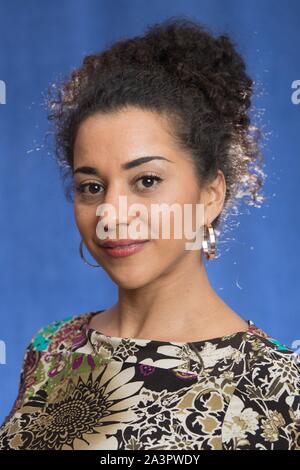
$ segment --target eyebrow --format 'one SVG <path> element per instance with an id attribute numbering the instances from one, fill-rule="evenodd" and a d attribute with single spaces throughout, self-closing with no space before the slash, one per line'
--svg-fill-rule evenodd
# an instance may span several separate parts
<path id="1" fill-rule="evenodd" d="M 173 163 L 172 161 L 164 157 L 160 156 L 144 156 L 128 162 L 122 164 L 121 167 L 123 170 L 127 170 L 156 159 L 157 160 L 164 160 Z M 73 175 L 80 172 L 80 173 L 92 175 L 96 175 L 100 176 L 96 168 L 87 166 L 82 166 L 74 170 Z"/>

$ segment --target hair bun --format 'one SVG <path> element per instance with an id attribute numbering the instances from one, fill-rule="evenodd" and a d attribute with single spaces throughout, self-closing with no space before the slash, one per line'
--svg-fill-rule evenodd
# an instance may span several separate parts
<path id="1" fill-rule="evenodd" d="M 225 34 L 215 38 L 207 27 L 184 18 L 174 23 L 170 17 L 163 25 L 155 24 L 148 28 L 144 37 L 144 53 L 140 60 L 145 65 L 151 65 L 151 61 L 157 64 L 166 72 L 179 80 L 183 86 L 192 87 L 206 96 L 210 103 L 222 116 L 230 119 L 238 124 L 251 104 L 252 81 L 245 72 L 245 64 L 242 58 L 235 48 L 233 41 Z"/>

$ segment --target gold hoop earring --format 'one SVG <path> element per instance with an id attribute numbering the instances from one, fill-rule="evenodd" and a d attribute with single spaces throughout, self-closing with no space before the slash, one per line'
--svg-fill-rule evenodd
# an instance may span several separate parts
<path id="1" fill-rule="evenodd" d="M 86 264 L 92 267 L 102 267 L 99 265 L 95 265 L 88 262 L 85 258 L 83 252 L 83 240 L 82 238 L 80 244 L 79 249 L 80 255 L 83 260 L 85 263 Z"/>
<path id="2" fill-rule="evenodd" d="M 202 246 L 207 259 L 212 260 L 215 256 L 215 244 L 216 246 L 215 239 L 215 235 L 214 230 L 211 224 L 205 225 L 205 229 L 206 228 L 208 232 L 209 240 L 210 250 L 208 250 L 208 239 L 206 238 L 206 234 L 204 234 L 204 239 L 202 243 Z"/>

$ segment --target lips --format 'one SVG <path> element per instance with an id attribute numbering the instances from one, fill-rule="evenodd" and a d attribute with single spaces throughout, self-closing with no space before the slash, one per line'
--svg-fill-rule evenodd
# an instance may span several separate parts
<path id="1" fill-rule="evenodd" d="M 130 256 L 141 251 L 144 247 L 150 240 L 130 240 L 122 240 L 122 245 L 120 245 L 121 240 L 115 240 L 113 244 L 112 241 L 108 241 L 103 244 L 99 247 L 109 256 L 115 258 L 121 258 Z"/>
<path id="2" fill-rule="evenodd" d="M 102 247 L 109 248 L 113 248 L 124 247 L 132 245 L 136 245 L 139 244 L 144 243 L 148 240 L 140 240 L 142 239 L 135 240 L 131 239 L 125 240 L 126 239 L 123 239 L 119 240 L 114 240 L 109 241 L 109 240 L 101 244 Z"/>

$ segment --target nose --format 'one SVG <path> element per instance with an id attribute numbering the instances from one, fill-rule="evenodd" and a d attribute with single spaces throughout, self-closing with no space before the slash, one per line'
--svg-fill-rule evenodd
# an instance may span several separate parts
<path id="1" fill-rule="evenodd" d="M 139 217 L 139 212 L 131 213 L 129 214 L 130 202 L 128 194 L 122 190 L 122 192 L 116 187 L 111 186 L 106 194 L 105 200 L 97 207 L 96 214 L 99 219 L 97 227 L 97 234 L 100 239 L 98 231 L 104 235 L 104 238 L 128 238 L 128 227 L 135 218 Z"/>

